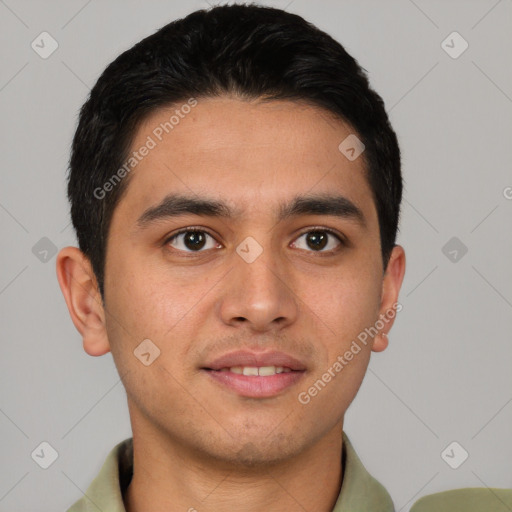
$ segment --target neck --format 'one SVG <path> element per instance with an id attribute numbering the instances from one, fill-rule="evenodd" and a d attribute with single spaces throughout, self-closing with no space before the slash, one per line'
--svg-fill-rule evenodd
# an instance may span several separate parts
<path id="1" fill-rule="evenodd" d="M 160 437 L 133 434 L 134 465 L 133 478 L 124 496 L 126 512 L 231 512 L 235 509 L 251 512 L 287 512 L 291 510 L 314 510 L 318 512 L 331 512 L 339 495 L 342 479 L 342 425 L 337 425 L 333 430 L 299 454 L 282 462 L 261 467 L 236 467 L 224 462 L 207 459 L 172 441 L 155 442 Z"/>

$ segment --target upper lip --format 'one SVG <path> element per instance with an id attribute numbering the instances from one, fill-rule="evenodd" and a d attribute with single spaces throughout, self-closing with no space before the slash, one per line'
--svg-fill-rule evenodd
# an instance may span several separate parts
<path id="1" fill-rule="evenodd" d="M 300 371 L 305 370 L 305 366 L 297 359 L 285 353 L 277 351 L 259 352 L 253 352 L 246 350 L 240 350 L 228 353 L 220 356 L 207 363 L 203 368 L 214 370 L 219 370 L 223 368 L 229 368 L 239 366 L 244 366 L 259 367 L 266 366 L 287 367 L 293 370 Z"/>

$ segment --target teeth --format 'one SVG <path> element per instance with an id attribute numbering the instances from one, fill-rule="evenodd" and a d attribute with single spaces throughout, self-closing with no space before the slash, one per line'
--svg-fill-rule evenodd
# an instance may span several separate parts
<path id="1" fill-rule="evenodd" d="M 283 367 L 269 366 L 261 367 L 239 366 L 228 368 L 223 368 L 219 371 L 225 372 L 229 371 L 233 373 L 248 376 L 269 376 L 282 373 L 288 373 L 292 371 L 290 368 Z"/>
<path id="2" fill-rule="evenodd" d="M 274 366 L 267 366 L 265 367 L 260 367 L 257 374 L 261 376 L 265 376 L 274 375 L 277 373 L 277 368 Z"/>

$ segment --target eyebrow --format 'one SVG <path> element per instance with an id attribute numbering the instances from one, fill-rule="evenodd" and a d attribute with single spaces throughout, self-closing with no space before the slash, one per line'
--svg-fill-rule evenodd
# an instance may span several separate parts
<path id="1" fill-rule="evenodd" d="M 213 199 L 175 194 L 168 194 L 160 203 L 145 210 L 137 221 L 137 225 L 141 230 L 157 222 L 182 215 L 190 214 L 202 216 L 232 219 L 241 216 L 242 212 L 239 208 L 233 209 L 223 201 Z M 366 220 L 362 210 L 346 197 L 341 195 L 318 194 L 314 195 L 295 196 L 290 202 L 279 205 L 276 216 L 278 222 L 301 215 L 314 215 L 333 216 L 344 219 L 354 220 L 362 227 L 366 227 Z"/>

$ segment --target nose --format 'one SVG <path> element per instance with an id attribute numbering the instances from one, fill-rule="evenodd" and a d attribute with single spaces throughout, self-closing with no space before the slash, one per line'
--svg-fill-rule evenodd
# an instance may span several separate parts
<path id="1" fill-rule="evenodd" d="M 220 299 L 220 315 L 223 322 L 228 325 L 235 326 L 246 324 L 246 328 L 256 332 L 263 332 L 280 329 L 289 325 L 296 321 L 298 313 L 298 299 L 293 290 L 293 284 L 290 271 L 286 271 L 284 262 L 278 263 L 277 258 L 272 255 L 270 250 L 264 250 L 252 263 L 245 260 L 236 253 L 233 254 L 234 269 L 227 276 L 225 287 Z"/>

